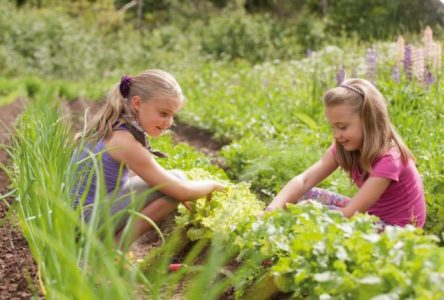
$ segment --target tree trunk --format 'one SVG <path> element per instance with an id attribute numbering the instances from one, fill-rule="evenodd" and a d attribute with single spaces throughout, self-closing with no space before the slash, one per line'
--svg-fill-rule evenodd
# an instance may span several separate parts
<path id="1" fill-rule="evenodd" d="M 321 7 L 322 13 L 324 17 L 327 15 L 328 11 L 328 0 L 321 0 Z"/>
<path id="2" fill-rule="evenodd" d="M 138 0 L 137 3 L 137 15 L 136 28 L 140 30 L 142 26 L 143 10 L 143 8 L 144 0 Z"/>

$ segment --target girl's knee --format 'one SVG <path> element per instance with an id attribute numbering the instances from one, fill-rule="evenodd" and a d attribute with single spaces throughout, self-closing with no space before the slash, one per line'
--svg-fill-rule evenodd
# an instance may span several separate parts
<path id="1" fill-rule="evenodd" d="M 163 197 L 157 199 L 154 201 L 157 201 L 157 205 L 159 205 L 159 208 L 166 210 L 168 210 L 171 212 L 172 212 L 177 209 L 177 207 L 180 203 L 180 202 L 172 198 L 167 196 L 163 196 Z"/>

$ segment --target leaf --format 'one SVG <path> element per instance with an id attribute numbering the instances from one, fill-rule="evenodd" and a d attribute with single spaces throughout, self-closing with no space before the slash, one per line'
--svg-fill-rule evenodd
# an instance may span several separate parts
<path id="1" fill-rule="evenodd" d="M 303 113 L 294 113 L 297 118 L 308 126 L 309 128 L 313 130 L 317 130 L 318 128 L 318 126 L 316 122 L 309 116 Z"/>
<path id="2" fill-rule="evenodd" d="M 332 280 L 333 278 L 334 280 L 334 276 L 332 272 L 327 271 L 327 272 L 320 273 L 314 274 L 314 280 L 318 282 L 327 282 Z"/>

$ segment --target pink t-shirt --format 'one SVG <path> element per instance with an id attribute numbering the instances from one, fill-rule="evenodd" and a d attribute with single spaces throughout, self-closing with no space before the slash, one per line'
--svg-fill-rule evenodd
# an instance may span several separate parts
<path id="1" fill-rule="evenodd" d="M 424 192 L 421 178 L 416 168 L 413 160 L 409 159 L 407 164 L 403 164 L 400 154 L 396 149 L 392 148 L 386 153 L 377 158 L 372 165 L 372 170 L 369 174 L 369 177 L 379 177 L 386 178 L 392 181 L 388 187 L 374 205 L 367 212 L 376 216 L 386 223 L 393 225 L 404 226 L 408 224 L 412 224 L 418 227 L 423 227 L 425 222 L 426 214 L 426 208 Z M 352 179 L 359 188 L 363 186 L 365 180 L 363 180 L 363 171 L 356 169 L 352 171 Z M 336 148 L 334 144 L 330 149 L 336 158 Z"/>

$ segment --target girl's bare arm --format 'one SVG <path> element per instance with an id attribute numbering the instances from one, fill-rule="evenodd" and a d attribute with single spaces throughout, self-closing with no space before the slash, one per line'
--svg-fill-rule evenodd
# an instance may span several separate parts
<path id="1" fill-rule="evenodd" d="M 351 217 L 358 212 L 366 212 L 370 207 L 374 205 L 388 187 L 390 184 L 392 182 L 388 179 L 380 177 L 371 177 L 366 180 L 364 184 L 346 207 L 338 209 L 347 217 Z"/>
<path id="2" fill-rule="evenodd" d="M 315 186 L 338 168 L 338 164 L 330 150 L 327 150 L 319 160 L 301 174 L 296 176 L 291 180 L 289 181 L 268 206 L 266 210 L 272 210 L 280 207 L 284 207 L 286 203 L 295 202 L 306 192 Z"/>
<path id="3" fill-rule="evenodd" d="M 125 163 L 131 170 L 145 181 L 151 186 L 158 187 L 162 193 L 180 201 L 187 201 L 195 199 L 208 194 L 215 190 L 223 188 L 222 184 L 211 180 L 197 181 L 193 181 L 181 180 L 171 174 L 158 164 L 149 151 L 136 141 L 130 133 L 125 131 L 116 131 L 106 143 L 108 149 L 112 150 L 108 153 L 114 160 Z"/>

